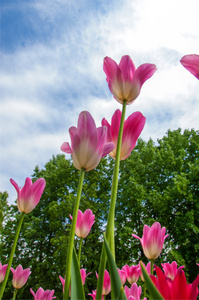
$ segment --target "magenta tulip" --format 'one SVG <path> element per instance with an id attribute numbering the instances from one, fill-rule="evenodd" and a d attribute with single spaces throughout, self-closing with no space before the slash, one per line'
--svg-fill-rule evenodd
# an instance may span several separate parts
<path id="1" fill-rule="evenodd" d="M 125 159 L 130 155 L 136 144 L 137 140 L 141 133 L 144 127 L 146 120 L 146 118 L 139 112 L 134 112 L 134 113 L 130 115 L 124 123 L 124 124 L 121 149 L 120 160 L 124 160 Z M 111 142 L 111 141 L 115 144 L 115 148 L 108 154 L 115 159 L 116 155 L 117 143 L 118 137 L 121 118 L 122 113 L 121 113 L 120 109 L 116 110 L 112 117 L 111 121 L 111 125 L 109 124 L 105 118 L 103 118 L 102 123 L 102 125 L 106 126 L 108 129 L 107 138 L 107 142 Z"/>
<path id="2" fill-rule="evenodd" d="M 123 270 L 118 269 L 118 271 L 122 285 L 124 285 L 126 282 L 126 274 L 125 270 L 121 269 Z"/>
<path id="3" fill-rule="evenodd" d="M 174 279 L 175 280 L 172 280 L 165 275 L 161 270 L 160 268 L 156 267 L 157 278 L 153 275 L 151 275 L 151 278 L 153 282 L 165 300 L 175 300 L 179 299 L 188 300 L 196 300 L 198 295 L 199 274 L 192 284 L 187 284 L 187 282 L 185 274 L 183 270 L 182 269 L 178 269 L 177 273 Z"/>
<path id="4" fill-rule="evenodd" d="M 83 267 L 81 270 L 80 268 L 80 273 L 82 281 L 82 285 L 86 284 L 85 283 L 86 277 L 93 272 L 88 272 L 90 273 L 86 274 L 86 271 Z M 62 284 L 63 290 L 64 293 L 65 283 L 65 279 L 61 276 L 59 276 L 59 278 Z M 71 295 L 71 285 L 69 288 L 69 298 Z"/>
<path id="5" fill-rule="evenodd" d="M 109 273 L 105 268 L 104 276 L 103 287 L 102 291 L 102 295 L 106 296 L 107 295 L 110 293 L 111 289 L 111 281 Z M 98 274 L 96 273 L 97 278 L 98 278 Z"/>
<path id="6" fill-rule="evenodd" d="M 131 284 L 136 283 L 138 281 L 140 274 L 140 269 L 139 265 L 133 266 L 135 265 L 129 266 L 130 265 L 127 265 L 123 266 L 122 270 L 124 270 L 126 274 L 127 281 Z"/>
<path id="7" fill-rule="evenodd" d="M 153 64 L 142 64 L 136 69 L 134 64 L 130 56 L 126 55 L 121 58 L 119 65 L 109 57 L 105 57 L 104 60 L 103 69 L 107 77 L 106 79 L 108 83 L 109 88 L 114 97 L 119 103 L 123 104 L 123 101 L 126 100 L 127 104 L 131 104 L 138 96 L 140 93 L 141 88 L 145 81 L 153 75 L 156 70 L 156 66 Z"/>
<path id="8" fill-rule="evenodd" d="M 32 294 L 34 298 L 34 300 L 51 300 L 57 297 L 53 297 L 54 293 L 54 290 L 48 290 L 44 291 L 43 288 L 40 287 L 37 291 L 36 294 L 31 288 L 30 291 Z"/>
<path id="9" fill-rule="evenodd" d="M 96 300 L 97 290 L 92 290 L 92 295 L 91 293 L 87 294 L 89 295 L 94 299 L 92 300 Z M 104 295 L 102 295 L 102 300 L 104 299 Z"/>
<path id="10" fill-rule="evenodd" d="M 138 287 L 136 283 L 133 283 L 129 289 L 126 285 L 124 288 L 124 291 L 126 295 L 127 299 L 128 300 L 140 300 L 141 295 L 142 291 L 142 290 L 141 286 Z M 143 300 L 147 300 L 145 297 Z"/>
<path id="11" fill-rule="evenodd" d="M 180 61 L 183 66 L 198 79 L 199 79 L 199 55 L 193 54 L 189 55 L 186 55 L 182 57 Z"/>
<path id="12" fill-rule="evenodd" d="M 2 265 L 0 262 L 0 283 L 3 281 L 5 276 L 8 264 Z"/>
<path id="13" fill-rule="evenodd" d="M 76 168 L 80 170 L 83 168 L 85 171 L 89 171 L 95 168 L 99 163 L 102 157 L 106 156 L 109 152 L 113 150 L 115 144 L 111 143 L 106 143 L 107 128 L 105 126 L 97 128 L 93 119 L 89 112 L 83 110 L 79 116 L 77 128 L 73 126 L 69 130 L 71 141 L 71 147 L 68 142 L 64 142 L 61 147 L 61 149 L 63 152 L 71 154 L 73 159 L 73 163 Z"/>
<path id="14" fill-rule="evenodd" d="M 81 238 L 86 238 L 90 231 L 92 226 L 94 223 L 95 216 L 90 209 L 87 209 L 83 214 L 81 210 L 78 210 L 78 212 L 76 226 L 75 232 L 78 237 Z M 70 214 L 70 218 L 72 219 L 72 217 Z"/>
<path id="15" fill-rule="evenodd" d="M 151 273 L 151 262 L 149 262 L 146 266 L 142 261 L 142 264 L 147 272 L 149 276 Z M 143 277 L 141 266 L 140 267 L 140 276 L 142 281 L 145 281 L 144 276 Z M 155 270 L 154 268 L 153 271 Z"/>
<path id="16" fill-rule="evenodd" d="M 163 263 L 161 264 L 163 268 L 164 272 L 166 276 L 167 277 L 173 280 L 174 280 L 174 279 L 176 275 L 178 270 L 184 268 L 184 266 L 179 266 L 181 267 L 177 268 L 177 264 L 174 260 L 171 264 L 169 263 Z"/>
<path id="17" fill-rule="evenodd" d="M 13 274 L 13 278 L 12 283 L 14 287 L 14 288 L 19 289 L 23 287 L 26 283 L 30 274 L 31 274 L 31 272 L 29 268 L 25 269 L 20 265 L 18 265 L 16 269 L 16 270 L 11 267 L 12 268 L 10 268 Z"/>
<path id="18" fill-rule="evenodd" d="M 40 199 L 45 187 L 45 180 L 42 178 L 37 179 L 33 184 L 32 181 L 29 177 L 27 177 L 23 188 L 20 188 L 16 182 L 12 179 L 10 179 L 11 184 L 15 187 L 16 190 L 18 195 L 17 199 L 17 203 L 18 209 L 22 212 L 26 213 L 26 214 L 32 211 L 36 206 L 39 203 Z"/>
<path id="19" fill-rule="evenodd" d="M 162 250 L 164 241 L 168 236 L 168 233 L 165 237 L 166 228 L 164 226 L 162 229 L 160 223 L 156 222 L 150 227 L 144 224 L 143 234 L 142 238 L 141 238 L 134 234 L 132 234 L 132 236 L 140 240 L 143 250 L 145 256 L 149 259 L 156 259 L 160 254 Z"/>

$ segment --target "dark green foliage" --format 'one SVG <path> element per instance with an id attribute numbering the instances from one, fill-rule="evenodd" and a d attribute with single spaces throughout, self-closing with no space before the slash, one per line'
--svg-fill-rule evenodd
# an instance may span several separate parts
<path id="1" fill-rule="evenodd" d="M 138 240 L 132 237 L 132 233 L 142 236 L 143 224 L 152 225 L 153 221 L 158 221 L 167 228 L 169 235 L 165 242 L 165 246 L 162 255 L 154 262 L 159 265 L 163 262 L 176 260 L 179 265 L 184 264 L 187 277 L 190 283 L 194 280 L 198 272 L 196 262 L 199 256 L 199 243 L 198 239 L 199 227 L 198 215 L 199 209 L 199 131 L 185 130 L 183 134 L 179 128 L 175 131 L 168 131 L 167 135 L 156 144 L 151 140 L 145 142 L 140 139 L 135 149 L 129 158 L 121 162 L 120 174 L 116 210 L 116 262 L 119 269 L 125 264 L 138 264 L 140 259 L 147 263 Z M 46 181 L 46 187 L 38 206 L 29 214 L 25 216 L 13 263 L 14 269 L 19 263 L 25 268 L 30 267 L 32 272 L 26 285 L 18 292 L 17 299 L 32 299 L 30 292 L 30 286 L 35 292 L 40 286 L 44 289 L 55 289 L 56 299 L 62 299 L 62 286 L 58 275 L 64 276 L 67 245 L 71 221 L 69 217 L 72 213 L 79 177 L 79 171 L 74 168 L 71 160 L 66 160 L 64 155 L 58 155 L 50 160 L 42 171 L 36 166 L 33 176 L 34 181 L 40 177 L 44 177 Z M 85 294 L 88 299 L 88 293 L 96 288 L 96 277 L 95 273 L 98 269 L 100 257 L 102 233 L 104 229 L 109 207 L 111 185 L 114 161 L 111 157 L 105 157 L 96 169 L 85 174 L 84 183 L 80 205 L 80 209 L 84 211 L 89 207 L 96 216 L 95 222 L 89 235 L 83 242 L 81 260 L 81 266 L 92 272 L 87 278 L 85 288 Z M 1 261 L 4 265 L 9 255 L 19 216 L 17 206 L 8 206 L 6 193 L 1 193 L 1 221 L 3 220 L 1 227 L 2 232 L 0 249 Z M 12 290 L 11 282 L 12 276 L 10 273 L 10 281 L 4 298 L 11 298 Z M 78 254 L 79 239 L 75 238 L 76 247 Z"/>

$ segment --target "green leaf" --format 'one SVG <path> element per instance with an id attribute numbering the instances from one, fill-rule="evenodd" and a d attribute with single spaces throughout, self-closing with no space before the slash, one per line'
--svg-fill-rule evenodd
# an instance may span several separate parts
<path id="1" fill-rule="evenodd" d="M 144 267 L 141 261 L 140 263 L 141 267 L 143 276 L 144 276 L 144 281 L 145 279 L 146 286 L 150 294 L 152 299 L 157 300 L 164 300 L 164 299 L 157 289 L 155 285 L 153 283 L 150 277 Z"/>
<path id="2" fill-rule="evenodd" d="M 75 251 L 74 249 L 73 251 L 72 263 L 71 274 L 71 300 L 81 299 L 85 299 L 84 291 L 82 283 L 82 279 L 81 278 L 79 266 L 77 258 Z"/>
<path id="3" fill-rule="evenodd" d="M 118 299 L 125 300 L 127 299 L 125 294 L 124 291 L 120 278 L 117 268 L 108 244 L 104 235 L 104 243 L 107 255 L 107 260 L 109 265 L 111 281 L 111 291 L 113 292 L 115 299 L 120 300 Z"/>

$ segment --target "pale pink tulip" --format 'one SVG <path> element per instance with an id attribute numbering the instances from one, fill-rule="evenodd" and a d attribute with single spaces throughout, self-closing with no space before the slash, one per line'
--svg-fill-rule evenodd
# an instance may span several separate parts
<path id="1" fill-rule="evenodd" d="M 137 140 L 141 133 L 144 127 L 146 120 L 146 118 L 139 112 L 134 112 L 134 113 L 130 115 L 124 123 L 124 124 L 121 149 L 120 160 L 124 160 L 125 159 L 130 155 L 136 144 Z M 121 113 L 120 109 L 116 110 L 112 117 L 111 121 L 111 125 L 109 124 L 105 118 L 103 118 L 102 123 L 102 125 L 107 127 L 108 129 L 107 138 L 107 142 L 112 142 L 115 144 L 115 148 L 108 154 L 115 159 L 116 155 L 117 143 L 118 137 L 121 118 L 122 113 Z"/>
<path id="2" fill-rule="evenodd" d="M 42 194 L 44 190 L 45 186 L 46 183 L 44 179 L 42 178 L 37 179 L 33 184 L 32 181 L 29 177 L 27 177 L 23 188 L 20 188 L 16 182 L 12 179 L 10 179 L 11 184 L 15 187 L 16 190 L 18 195 L 17 199 L 17 203 L 18 209 L 22 212 L 26 213 L 26 214 L 32 211 L 36 206 L 39 202 Z"/>
<path id="3" fill-rule="evenodd" d="M 141 286 L 138 287 L 136 283 L 133 283 L 129 289 L 126 285 L 124 288 L 124 291 L 126 295 L 127 299 L 128 300 L 140 300 L 141 295 L 142 291 L 142 290 Z M 147 300 L 145 297 L 143 300 Z"/>
<path id="4" fill-rule="evenodd" d="M 107 295 L 110 293 L 111 289 L 111 281 L 109 273 L 105 268 L 104 276 L 104 280 L 103 284 L 102 295 L 106 296 Z M 98 274 L 96 273 L 97 278 L 98 278 Z"/>
<path id="5" fill-rule="evenodd" d="M 186 55 L 182 57 L 180 61 L 183 66 L 198 79 L 199 79 L 199 55 L 193 54 L 189 55 Z"/>
<path id="6" fill-rule="evenodd" d="M 13 274 L 13 278 L 12 283 L 14 287 L 14 288 L 19 289 L 23 287 L 26 283 L 30 274 L 31 274 L 31 272 L 29 268 L 25 269 L 20 265 L 18 265 L 16 269 L 10 268 Z"/>
<path id="7" fill-rule="evenodd" d="M 183 268 L 186 266 L 179 266 L 181 267 L 177 268 L 177 262 L 173 261 L 170 265 L 170 263 L 163 263 L 161 264 L 163 268 L 164 272 L 166 276 L 167 277 L 173 280 L 174 280 L 174 279 L 176 275 L 178 270 Z"/>
<path id="8" fill-rule="evenodd" d="M 172 280 L 165 275 L 161 270 L 160 268 L 156 267 L 156 269 L 157 277 L 151 274 L 151 278 L 153 282 L 165 300 L 174 300 L 178 299 L 189 300 L 196 300 L 198 295 L 199 274 L 192 284 L 188 284 L 186 278 L 184 271 L 182 269 L 178 269 L 177 273 L 174 279 L 175 280 Z"/>
<path id="9" fill-rule="evenodd" d="M 126 100 L 127 104 L 131 104 L 138 96 L 140 93 L 141 88 L 145 81 L 153 75 L 156 70 L 156 66 L 154 64 L 150 64 L 146 63 L 141 65 L 136 69 L 134 64 L 130 56 L 126 55 L 121 58 L 119 65 L 109 57 L 105 57 L 104 60 L 103 69 L 107 77 L 106 79 L 108 83 L 109 88 L 114 97 L 119 103 L 123 104 L 123 101 Z"/>
<path id="10" fill-rule="evenodd" d="M 3 281 L 5 276 L 8 264 L 2 265 L 0 262 L 0 283 Z"/>
<path id="11" fill-rule="evenodd" d="M 31 288 L 30 291 L 32 294 L 34 298 L 34 300 L 51 300 L 57 297 L 53 297 L 54 293 L 54 290 L 48 290 L 44 291 L 43 288 L 40 287 L 37 291 L 36 294 Z"/>
<path id="12" fill-rule="evenodd" d="M 161 226 L 159 222 L 155 222 L 151 227 L 144 225 L 143 234 L 142 238 L 141 238 L 134 234 L 132 234 L 132 236 L 140 240 L 143 250 L 145 256 L 149 259 L 156 259 L 160 254 L 162 250 L 164 241 L 168 236 L 168 233 L 165 237 L 166 228 L 165 227 L 161 228 Z"/>
<path id="13" fill-rule="evenodd" d="M 126 265 L 124 266 L 123 266 L 122 270 L 124 270 L 126 274 L 127 281 L 131 284 L 137 282 L 139 278 L 140 274 L 140 269 L 139 265 L 135 265 L 129 266 L 130 265 Z"/>
<path id="14" fill-rule="evenodd" d="M 78 237 L 81 238 L 86 238 L 90 231 L 92 226 L 94 223 L 95 216 L 90 209 L 87 209 L 83 214 L 81 210 L 78 210 L 78 214 L 77 219 L 75 232 Z M 70 218 L 72 219 L 72 217 L 70 214 Z"/>
<path id="15" fill-rule="evenodd" d="M 61 151 L 71 154 L 73 159 L 73 163 L 76 168 L 80 170 L 83 168 L 85 171 L 89 171 L 97 167 L 102 157 L 106 156 L 109 152 L 113 150 L 115 144 L 111 143 L 106 143 L 107 128 L 105 126 L 97 128 L 93 119 L 89 112 L 83 110 L 79 116 L 77 128 L 75 127 L 70 127 L 69 132 L 71 140 L 71 147 L 68 142 L 64 142 L 61 147 Z"/>

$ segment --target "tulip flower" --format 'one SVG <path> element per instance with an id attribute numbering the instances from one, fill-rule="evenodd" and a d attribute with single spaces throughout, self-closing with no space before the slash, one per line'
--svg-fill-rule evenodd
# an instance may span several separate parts
<path id="1" fill-rule="evenodd" d="M 4 279 L 7 268 L 8 264 L 2 265 L 0 262 L 0 284 Z"/>
<path id="2" fill-rule="evenodd" d="M 181 267 L 177 268 L 177 264 L 174 260 L 171 264 L 169 263 L 163 263 L 161 264 L 163 268 L 165 275 L 172 280 L 174 280 L 174 279 L 176 275 L 178 270 L 184 268 L 184 266 L 179 266 Z"/>
<path id="3" fill-rule="evenodd" d="M 135 265 L 129 266 L 130 265 L 127 265 L 123 266 L 122 270 L 124 270 L 126 274 L 127 281 L 131 284 L 136 283 L 138 281 L 140 274 L 140 269 L 139 265 L 133 266 Z"/>
<path id="4" fill-rule="evenodd" d="M 104 60 L 103 69 L 107 77 L 106 79 L 108 83 L 109 88 L 114 97 L 119 103 L 123 104 L 123 101 L 126 100 L 126 104 L 130 104 L 137 98 L 140 93 L 141 88 L 145 81 L 153 75 L 156 70 L 156 66 L 154 64 L 150 64 L 146 63 L 141 65 L 136 69 L 134 64 L 130 56 L 126 55 L 121 58 L 119 65 L 109 57 L 105 57 Z"/>
<path id="5" fill-rule="evenodd" d="M 80 273 L 82 281 L 82 285 L 86 284 L 85 283 L 86 277 L 93 272 L 88 272 L 90 273 L 86 274 L 86 271 L 83 267 L 81 270 L 80 268 Z M 65 283 L 65 279 L 61 276 L 59 276 L 59 278 L 62 284 L 63 290 L 64 293 Z M 69 298 L 71 295 L 71 286 L 69 289 Z"/>
<path id="6" fill-rule="evenodd" d="M 136 283 L 133 283 L 129 289 L 126 285 L 124 288 L 124 291 L 126 295 L 127 299 L 128 300 L 140 300 L 141 295 L 142 291 L 142 290 L 141 286 L 138 287 Z M 145 297 L 143 300 L 147 300 Z"/>
<path id="7" fill-rule="evenodd" d="M 153 275 L 151 275 L 151 278 L 153 282 L 165 300 L 174 300 L 178 299 L 189 300 L 196 300 L 198 295 L 199 274 L 192 284 L 187 284 L 187 282 L 185 274 L 183 270 L 182 269 L 178 269 L 177 273 L 173 281 L 169 278 L 165 277 L 167 276 L 162 272 L 160 268 L 156 267 L 157 278 Z"/>
<path id="8" fill-rule="evenodd" d="M 122 285 L 124 285 L 126 281 L 126 274 L 125 270 L 121 269 L 123 270 L 118 269 L 118 271 Z"/>
<path id="9" fill-rule="evenodd" d="M 53 297 L 54 293 L 54 290 L 48 290 L 44 291 L 43 288 L 40 287 L 37 291 L 35 295 L 35 293 L 31 288 L 30 291 L 32 294 L 34 298 L 34 300 L 51 300 L 57 297 Z"/>
<path id="10" fill-rule="evenodd" d="M 92 295 L 91 293 L 87 294 L 89 295 L 94 299 L 92 300 L 96 300 L 96 298 L 97 290 L 92 290 Z M 104 299 L 104 295 L 103 294 L 101 299 L 103 300 Z"/>
<path id="11" fill-rule="evenodd" d="M 86 238 L 90 231 L 92 226 L 94 223 L 95 216 L 90 209 L 87 209 L 83 214 L 81 210 L 78 210 L 78 212 L 76 226 L 75 232 L 78 237 L 81 238 Z M 72 219 L 72 217 L 70 214 L 70 218 Z"/>
<path id="12" fill-rule="evenodd" d="M 12 283 L 14 287 L 14 288 L 19 289 L 23 287 L 26 283 L 30 274 L 31 274 L 31 272 L 29 268 L 25 269 L 20 265 L 18 265 L 16 269 L 10 268 L 13 274 L 13 278 Z"/>
<path id="13" fill-rule="evenodd" d="M 33 184 L 31 179 L 27 177 L 23 188 L 20 188 L 16 182 L 12 179 L 10 179 L 11 184 L 15 187 L 16 190 L 18 195 L 17 199 L 17 203 L 18 209 L 22 212 L 26 213 L 26 214 L 32 211 L 36 206 L 39 203 L 40 199 L 45 187 L 45 180 L 42 178 L 37 179 Z"/>
<path id="14" fill-rule="evenodd" d="M 142 264 L 149 275 L 151 274 L 151 262 L 149 262 L 146 266 L 142 261 Z M 145 281 L 144 276 L 143 277 L 141 266 L 140 267 L 140 276 L 142 281 Z M 154 268 L 153 271 L 155 270 Z"/>
<path id="15" fill-rule="evenodd" d="M 124 123 L 123 133 L 122 138 L 121 152 L 120 156 L 120 160 L 124 160 L 125 159 L 130 155 L 136 144 L 137 140 L 141 133 L 144 127 L 146 120 L 146 118 L 139 112 L 134 112 L 134 113 L 130 115 Z M 115 144 L 115 148 L 108 154 L 115 159 L 116 157 L 117 142 L 118 138 L 120 124 L 122 112 L 118 109 L 119 110 L 116 110 L 112 117 L 111 121 L 111 125 L 109 124 L 105 118 L 103 118 L 102 123 L 102 125 L 106 126 L 108 129 L 107 138 L 107 142 L 111 142 L 111 141 Z"/>
<path id="16" fill-rule="evenodd" d="M 63 152 L 71 154 L 73 159 L 73 163 L 76 168 L 80 170 L 83 168 L 85 171 L 89 171 L 95 168 L 99 163 L 102 157 L 106 156 L 109 152 L 113 150 L 115 144 L 111 143 L 106 143 L 107 128 L 105 126 L 97 128 L 93 119 L 89 112 L 83 110 L 79 116 L 77 128 L 73 126 L 69 130 L 71 141 L 71 146 L 66 142 L 62 143 L 61 149 Z"/>
<path id="17" fill-rule="evenodd" d="M 102 295 L 106 296 L 107 295 L 110 293 L 111 289 L 111 281 L 109 273 L 105 268 L 104 276 L 103 287 L 102 291 Z M 97 278 L 98 278 L 98 274 L 96 273 Z"/>
<path id="18" fill-rule="evenodd" d="M 161 226 L 159 222 L 155 222 L 151 227 L 144 225 L 143 234 L 142 238 L 141 238 L 134 234 L 132 234 L 132 236 L 140 240 L 143 250 L 145 256 L 149 259 L 156 259 L 160 254 L 162 250 L 164 241 L 168 236 L 168 233 L 165 237 L 166 228 L 165 227 L 161 228 Z"/>
<path id="19" fill-rule="evenodd" d="M 193 54 L 189 55 L 186 55 L 182 57 L 180 61 L 183 66 L 198 79 L 199 79 L 199 55 Z"/>

